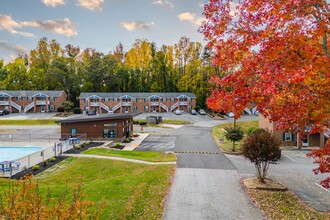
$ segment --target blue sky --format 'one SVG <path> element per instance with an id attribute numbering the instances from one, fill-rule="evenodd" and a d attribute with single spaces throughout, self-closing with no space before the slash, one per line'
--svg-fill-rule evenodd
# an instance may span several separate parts
<path id="1" fill-rule="evenodd" d="M 123 44 L 126 51 L 130 48 L 136 39 L 145 39 L 156 42 L 158 48 L 163 44 L 174 44 L 183 36 L 189 37 L 191 41 L 203 41 L 203 36 L 197 30 L 203 18 L 202 14 L 203 10 L 202 6 L 205 0 L 0 0 L 0 58 L 8 61 L 18 55 L 35 48 L 39 39 L 43 37 L 50 39 L 56 39 L 63 47 L 68 44 L 72 44 L 78 46 L 82 49 L 89 48 L 94 48 L 99 51 L 106 53 L 114 49 L 119 42 Z"/>

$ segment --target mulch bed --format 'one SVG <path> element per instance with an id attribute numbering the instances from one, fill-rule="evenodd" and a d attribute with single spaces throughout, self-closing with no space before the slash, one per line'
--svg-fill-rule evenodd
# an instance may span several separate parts
<path id="1" fill-rule="evenodd" d="M 79 149 L 75 148 L 75 149 L 73 148 L 63 153 L 72 154 L 79 154 L 84 151 L 88 150 L 90 148 L 96 147 L 100 146 L 104 144 L 104 142 L 90 142 L 88 145 L 84 144 L 80 145 L 78 144 L 75 146 L 79 146 L 78 145 L 82 148 Z"/>
<path id="2" fill-rule="evenodd" d="M 55 156 L 56 160 L 54 162 L 50 162 L 48 158 L 47 163 L 45 166 L 43 162 L 42 162 L 36 165 L 40 166 L 38 170 L 32 170 L 32 167 L 31 167 L 27 169 L 22 170 L 22 171 L 15 174 L 10 178 L 13 179 L 17 179 L 15 180 L 23 179 L 27 176 L 32 175 L 34 176 L 44 171 L 60 162 L 64 160 L 69 157 L 63 156 Z"/>
<path id="3" fill-rule="evenodd" d="M 52 162 L 48 159 L 46 164 L 43 163 L 45 162 L 42 162 L 38 164 L 39 168 L 38 170 L 32 170 L 32 167 L 22 170 L 22 171 L 15 174 L 10 178 L 18 180 L 28 175 L 32 175 L 34 176 L 46 170 L 51 167 L 68 158 L 67 156 L 55 156 L 56 160 L 53 162 Z M 103 142 L 91 142 L 90 144 L 86 145 L 87 144 L 79 145 L 82 147 L 79 149 L 71 149 L 65 152 L 65 153 L 72 154 L 78 154 L 92 147 L 97 147 L 103 145 Z"/>

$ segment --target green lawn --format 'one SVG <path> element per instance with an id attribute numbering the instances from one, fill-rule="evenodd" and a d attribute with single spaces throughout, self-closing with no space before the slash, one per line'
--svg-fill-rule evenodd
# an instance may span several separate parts
<path id="1" fill-rule="evenodd" d="M 94 148 L 83 152 L 83 154 L 90 154 L 95 155 L 110 156 L 121 157 L 133 159 L 142 160 L 152 162 L 175 162 L 176 160 L 176 155 L 174 154 L 168 154 L 166 155 L 162 152 L 146 152 L 126 151 L 115 150 L 103 148 Z"/>
<path id="2" fill-rule="evenodd" d="M 55 120 L 51 119 L 47 120 L 0 120 L 0 125 L 56 125 Z"/>
<path id="3" fill-rule="evenodd" d="M 179 125 L 191 124 L 191 122 L 184 120 L 163 120 L 162 123 L 166 124 L 170 124 Z M 134 122 L 141 123 L 141 122 L 144 123 L 147 121 L 144 119 L 137 119 L 139 120 L 134 120 Z"/>
<path id="4" fill-rule="evenodd" d="M 324 213 L 318 212 L 302 203 L 299 199 L 294 193 L 286 191 L 285 192 L 277 191 L 259 190 L 250 189 L 248 192 L 256 203 L 259 208 L 264 212 L 268 219 L 326 219 L 330 219 L 330 213 Z"/>
<path id="5" fill-rule="evenodd" d="M 233 126 L 233 123 L 225 123 L 227 124 L 222 124 L 217 126 L 213 128 L 213 136 L 220 148 L 226 152 L 231 152 L 233 143 L 225 139 L 225 133 L 224 128 L 231 126 Z M 258 128 L 258 121 L 246 121 L 242 122 L 237 122 L 237 126 L 241 126 L 245 133 L 246 133 L 249 128 L 254 127 Z M 238 142 L 237 142 L 235 146 L 236 150 L 239 151 L 242 143 L 242 141 Z M 224 139 L 222 140 L 224 141 L 219 141 L 220 138 Z"/>
<path id="6" fill-rule="evenodd" d="M 46 192 L 48 187 L 53 196 L 64 191 L 67 183 L 69 187 L 78 183 L 81 179 L 83 183 L 82 190 L 86 195 L 85 199 L 91 201 L 100 202 L 103 196 L 106 203 L 101 219 L 161 219 L 164 208 L 164 199 L 168 192 L 172 176 L 175 169 L 175 165 L 147 165 L 103 159 L 85 158 L 69 158 L 64 163 L 60 163 L 57 169 L 36 176 L 42 192 Z M 6 184 L 6 180 L 1 180 L 0 184 Z M 3 189 L 0 185 L 0 190 Z"/>

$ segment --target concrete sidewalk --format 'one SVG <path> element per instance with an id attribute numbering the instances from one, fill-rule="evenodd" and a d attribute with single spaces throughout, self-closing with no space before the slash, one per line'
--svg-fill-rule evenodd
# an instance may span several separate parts
<path id="1" fill-rule="evenodd" d="M 152 162 L 140 160 L 125 158 L 120 157 L 106 156 L 97 155 L 81 154 L 63 154 L 63 156 L 73 157 L 86 158 L 91 158 L 106 159 L 122 161 L 135 163 L 151 165 L 168 165 L 172 164 L 174 165 L 177 163 L 175 162 Z"/>
<path id="2" fill-rule="evenodd" d="M 131 151 L 132 151 L 141 144 L 143 140 L 149 136 L 149 134 L 147 133 L 139 133 L 139 135 L 140 136 L 132 138 L 134 139 L 134 140 L 127 144 L 122 150 Z"/>

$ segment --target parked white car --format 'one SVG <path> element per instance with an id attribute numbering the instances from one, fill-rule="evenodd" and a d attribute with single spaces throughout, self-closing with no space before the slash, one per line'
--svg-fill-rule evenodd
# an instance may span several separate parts
<path id="1" fill-rule="evenodd" d="M 174 111 L 174 114 L 179 115 L 181 115 L 182 112 L 181 111 L 177 109 L 177 110 Z"/>

